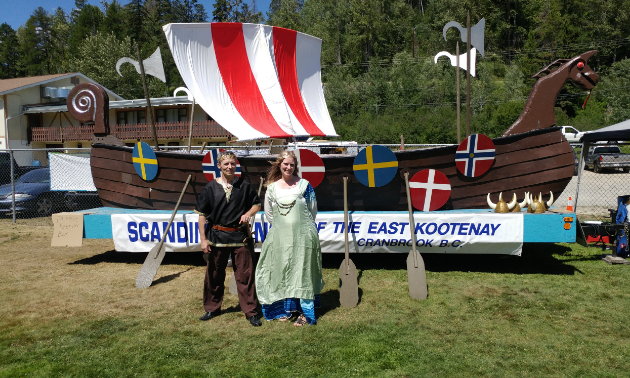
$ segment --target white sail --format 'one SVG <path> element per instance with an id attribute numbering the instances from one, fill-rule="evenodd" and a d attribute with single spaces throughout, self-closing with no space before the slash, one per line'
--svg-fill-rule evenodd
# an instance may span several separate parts
<path id="1" fill-rule="evenodd" d="M 163 27 L 175 61 L 182 78 L 198 104 L 223 127 L 241 140 L 247 140 L 272 137 L 315 136 L 337 136 L 325 102 L 321 80 L 321 39 L 287 29 L 265 25 L 237 23 L 199 23 L 195 24 L 168 24 Z"/>

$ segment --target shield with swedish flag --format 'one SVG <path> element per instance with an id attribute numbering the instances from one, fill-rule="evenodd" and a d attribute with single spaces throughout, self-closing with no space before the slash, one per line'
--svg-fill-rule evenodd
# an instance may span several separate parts
<path id="1" fill-rule="evenodd" d="M 158 163 L 157 158 L 152 148 L 146 142 L 138 142 L 135 146 L 133 151 L 132 158 L 133 164 L 136 171 L 141 178 L 146 181 L 152 180 L 156 177 L 158 170 Z"/>
<path id="2" fill-rule="evenodd" d="M 380 187 L 389 183 L 397 173 L 398 163 L 395 154 L 389 148 L 379 145 L 368 146 L 359 152 L 355 158 L 353 166 L 355 175 L 361 183 L 369 187 Z"/>

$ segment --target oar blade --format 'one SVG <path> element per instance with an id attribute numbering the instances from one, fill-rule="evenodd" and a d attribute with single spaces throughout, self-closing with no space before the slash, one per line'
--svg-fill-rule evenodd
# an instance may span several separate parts
<path id="1" fill-rule="evenodd" d="M 411 250 L 409 254 L 407 260 L 408 279 L 409 293 L 412 298 L 420 300 L 426 299 L 428 294 L 427 289 L 426 274 L 424 262 L 419 252 Z M 414 259 L 414 252 L 416 254 L 417 268 Z"/>
<path id="2" fill-rule="evenodd" d="M 358 279 L 356 266 L 349 257 L 343 261 L 339 269 L 340 283 L 340 302 L 343 307 L 347 307 L 349 308 L 357 306 L 359 300 L 358 289 Z"/>
<path id="3" fill-rule="evenodd" d="M 165 246 L 163 243 L 159 243 L 151 249 L 145 260 L 136 280 L 136 287 L 140 289 L 144 289 L 150 287 L 157 272 L 162 262 L 165 255 Z"/>

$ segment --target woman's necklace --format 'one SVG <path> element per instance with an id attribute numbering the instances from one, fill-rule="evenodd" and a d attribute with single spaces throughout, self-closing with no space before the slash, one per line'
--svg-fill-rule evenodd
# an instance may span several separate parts
<path id="1" fill-rule="evenodd" d="M 283 204 L 277 201 L 278 200 L 275 201 L 278 207 L 278 211 L 280 215 L 284 216 L 288 215 L 288 214 L 294 206 L 297 200 L 297 197 L 295 200 L 288 204 Z M 289 189 L 296 186 L 295 185 L 291 186 L 283 179 L 283 180 L 288 187 L 288 189 Z M 286 210 L 285 214 L 281 211 Z"/>

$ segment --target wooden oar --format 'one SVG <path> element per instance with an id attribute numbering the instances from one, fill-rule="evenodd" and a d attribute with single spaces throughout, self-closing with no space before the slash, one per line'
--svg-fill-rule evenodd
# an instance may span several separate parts
<path id="1" fill-rule="evenodd" d="M 416 248 L 416 243 L 415 224 L 413 218 L 413 214 L 409 182 L 409 172 L 404 172 L 409 216 L 409 228 L 411 233 L 412 249 L 409 254 L 407 260 L 408 279 L 409 293 L 412 298 L 422 300 L 427 298 L 427 291 L 426 274 L 424 262 L 420 254 Z"/>
<path id="2" fill-rule="evenodd" d="M 232 294 L 237 295 L 238 293 L 235 279 L 235 275 L 233 271 L 230 279 L 229 288 L 229 293 Z M 251 228 L 253 225 L 255 221 L 255 217 L 252 217 L 252 218 L 247 226 L 248 228 L 247 227 L 248 238 L 252 239 L 251 232 Z M 265 178 L 266 177 L 261 176 L 258 191 L 258 197 L 260 197 L 260 195 L 263 185 Z M 233 260 L 232 264 L 233 270 L 234 268 L 234 262 Z"/>
<path id="3" fill-rule="evenodd" d="M 186 190 L 191 180 L 192 175 L 189 175 L 187 180 L 181 193 L 172 215 L 159 244 L 151 249 L 136 279 L 136 287 L 142 289 L 147 288 L 151 285 L 165 255 L 165 249 L 164 244 L 165 240 Z"/>
<path id="4" fill-rule="evenodd" d="M 358 303 L 358 283 L 356 266 L 349 257 L 348 222 L 347 184 L 348 176 L 343 176 L 344 186 L 344 225 L 345 247 L 345 258 L 341 265 L 339 270 L 340 280 L 340 302 L 343 307 L 355 307 Z"/>

